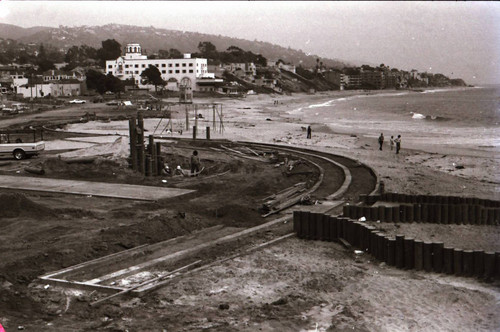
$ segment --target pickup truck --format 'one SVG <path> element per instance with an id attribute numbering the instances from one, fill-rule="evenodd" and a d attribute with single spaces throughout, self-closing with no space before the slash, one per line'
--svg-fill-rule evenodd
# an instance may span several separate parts
<path id="1" fill-rule="evenodd" d="M 0 156 L 4 156 L 9 155 L 13 156 L 16 160 L 20 160 L 31 157 L 38 154 L 45 149 L 45 145 L 44 141 L 40 141 L 33 143 L 21 143 L 23 142 L 8 143 L 0 142 Z"/>

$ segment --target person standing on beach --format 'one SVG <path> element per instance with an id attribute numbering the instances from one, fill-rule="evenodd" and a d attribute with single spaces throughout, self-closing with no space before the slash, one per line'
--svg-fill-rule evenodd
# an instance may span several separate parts
<path id="1" fill-rule="evenodd" d="M 395 138 L 396 148 L 396 154 L 399 154 L 400 149 L 401 145 L 401 135 L 398 135 L 396 139 Z"/>
<path id="2" fill-rule="evenodd" d="M 382 151 L 383 147 L 384 137 L 383 133 L 381 133 L 378 139 L 379 146 L 379 150 Z"/>
<path id="3" fill-rule="evenodd" d="M 310 124 L 307 129 L 307 139 L 311 139 L 312 134 L 312 130 Z"/>
<path id="4" fill-rule="evenodd" d="M 394 144 L 394 136 L 391 136 L 390 141 L 390 147 L 391 151 L 393 150 L 395 142 Z"/>

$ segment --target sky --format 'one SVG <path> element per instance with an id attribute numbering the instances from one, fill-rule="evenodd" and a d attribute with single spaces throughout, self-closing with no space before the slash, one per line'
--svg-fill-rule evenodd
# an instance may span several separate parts
<path id="1" fill-rule="evenodd" d="M 469 84 L 500 84 L 500 2 L 430 2 L 424 1 L 408 2 L 276 1 L 124 1 L 16 1 L 0 0 L 0 22 L 26 27 L 39 26 L 59 26 L 104 25 L 110 23 L 125 24 L 196 32 L 269 42 L 326 58 L 333 58 L 355 63 L 384 64 L 393 68 L 441 73 L 452 78 L 462 78 Z"/>

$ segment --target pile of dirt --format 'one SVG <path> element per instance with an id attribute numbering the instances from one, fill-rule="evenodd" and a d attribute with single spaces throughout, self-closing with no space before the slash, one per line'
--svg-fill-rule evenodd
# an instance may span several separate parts
<path id="1" fill-rule="evenodd" d="M 59 178 L 81 180 L 96 180 L 104 182 L 117 181 L 132 178 L 134 177 L 133 171 L 129 169 L 126 160 L 112 159 L 104 157 L 98 157 L 92 162 L 72 162 L 70 163 L 60 158 L 47 158 L 41 163 L 40 167 L 44 169 L 46 176 L 54 178 Z"/>
<path id="2" fill-rule="evenodd" d="M 0 218 L 11 218 L 21 216 L 26 216 L 39 218 L 54 217 L 55 213 L 49 208 L 34 202 L 26 197 L 25 195 L 17 193 L 5 193 L 0 195 Z"/>

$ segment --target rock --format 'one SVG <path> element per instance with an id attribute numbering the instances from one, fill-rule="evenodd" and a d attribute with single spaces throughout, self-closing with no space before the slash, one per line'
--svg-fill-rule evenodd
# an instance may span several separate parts
<path id="1" fill-rule="evenodd" d="M 219 304 L 218 308 L 221 310 L 228 310 L 229 308 L 229 304 L 225 303 L 221 304 Z"/>
<path id="2" fill-rule="evenodd" d="M 278 299 L 278 300 L 271 303 L 273 305 L 283 305 L 287 303 L 287 299 L 285 298 L 282 298 Z"/>
<path id="3" fill-rule="evenodd" d="M 455 168 L 458 169 L 464 169 L 466 168 L 462 165 L 456 165 Z"/>

